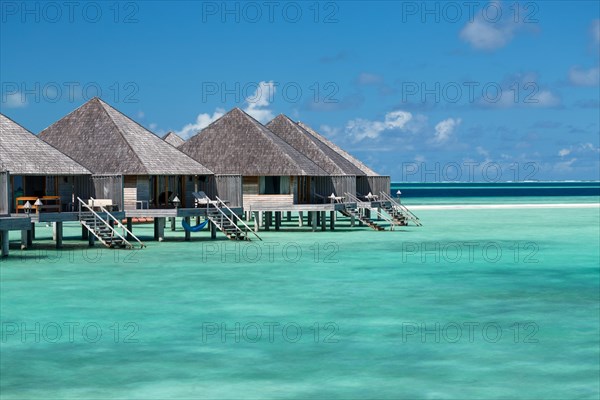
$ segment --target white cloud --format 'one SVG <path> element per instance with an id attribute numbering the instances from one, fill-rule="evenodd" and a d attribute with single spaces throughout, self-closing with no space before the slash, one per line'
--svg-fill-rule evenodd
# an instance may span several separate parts
<path id="1" fill-rule="evenodd" d="M 335 137 L 339 133 L 340 129 L 335 127 L 332 127 L 328 125 L 321 125 L 320 128 L 321 132 L 327 137 Z"/>
<path id="2" fill-rule="evenodd" d="M 273 111 L 267 108 L 273 100 L 273 97 L 275 93 L 275 85 L 273 81 L 261 81 L 253 95 L 246 98 L 247 107 L 243 110 L 247 113 L 260 122 L 265 123 L 274 118 L 274 114 Z"/>
<path id="3" fill-rule="evenodd" d="M 19 92 L 15 92 L 17 93 L 11 93 L 4 96 L 3 101 L 3 105 L 7 108 L 21 108 L 26 106 L 27 105 L 27 101 L 25 95 L 24 95 Z"/>
<path id="4" fill-rule="evenodd" d="M 591 68 L 587 70 L 581 68 L 576 66 L 571 68 L 569 72 L 569 79 L 572 84 L 578 86 L 597 86 L 600 81 L 600 67 Z"/>
<path id="5" fill-rule="evenodd" d="M 145 113 L 142 111 L 138 111 L 137 116 L 138 119 L 143 119 L 145 117 Z"/>
<path id="6" fill-rule="evenodd" d="M 516 25 L 501 25 L 487 22 L 479 18 L 477 18 L 470 22 L 460 31 L 460 38 L 469 43 L 473 48 L 481 50 L 494 50 L 498 48 L 503 47 L 513 38 Z"/>
<path id="7" fill-rule="evenodd" d="M 463 121 L 459 118 L 455 119 L 453 118 L 449 118 L 438 123 L 435 127 L 435 132 L 433 142 L 437 144 L 441 144 L 447 142 L 450 138 L 454 131 L 460 124 Z"/>
<path id="8" fill-rule="evenodd" d="M 579 143 L 569 146 L 571 147 L 561 149 L 558 153 L 559 157 L 564 157 L 573 153 L 583 154 L 592 152 L 593 153 L 600 153 L 600 147 L 595 147 L 590 141 L 585 143 Z"/>
<path id="9" fill-rule="evenodd" d="M 225 114 L 225 110 L 221 108 L 217 108 L 217 110 L 211 115 L 207 113 L 202 113 L 198 115 L 195 122 L 186 125 L 179 131 L 174 132 L 182 138 L 186 140 L 219 118 Z"/>
<path id="10" fill-rule="evenodd" d="M 534 73 L 517 73 L 505 77 L 502 81 L 493 85 L 489 85 L 484 91 L 482 88 L 482 95 L 478 100 L 477 104 L 483 107 L 490 108 L 520 108 L 525 107 L 548 108 L 557 107 L 561 105 L 561 98 L 556 94 L 546 87 L 538 83 L 538 76 Z"/>
<path id="11" fill-rule="evenodd" d="M 460 32 L 459 37 L 477 50 L 495 50 L 505 46 L 514 38 L 518 31 L 525 29 L 535 29 L 535 26 L 530 23 L 529 19 L 535 19 L 524 6 L 514 5 L 510 5 L 511 10 L 499 1 L 493 1 L 486 5 L 486 11 L 477 12 L 474 18 L 467 23 Z M 519 7 L 519 15 L 526 17 L 515 20 L 513 7 Z"/>
<path id="12" fill-rule="evenodd" d="M 398 110 L 387 113 L 383 121 L 373 121 L 359 118 L 349 121 L 346 126 L 346 133 L 353 138 L 355 142 L 360 141 L 367 138 L 372 139 L 377 139 L 382 132 L 390 130 L 408 130 L 407 125 L 413 118 L 412 114 L 408 112 Z"/>
<path id="13" fill-rule="evenodd" d="M 535 96 L 536 102 L 531 103 L 532 106 L 537 107 L 555 107 L 559 106 L 561 102 L 560 98 L 549 90 L 542 90 Z"/>
<path id="14" fill-rule="evenodd" d="M 149 129 L 153 131 L 157 128 L 158 124 L 156 123 L 150 123 L 149 125 Z"/>
<path id="15" fill-rule="evenodd" d="M 275 91 L 275 85 L 273 81 L 260 81 L 253 95 L 249 96 L 245 99 L 246 105 L 244 111 L 263 124 L 274 118 L 274 112 L 266 107 L 272 102 Z M 197 117 L 195 122 L 185 125 L 181 130 L 174 132 L 179 136 L 186 140 L 210 124 L 224 115 L 226 111 L 222 108 L 217 108 L 212 114 L 208 113 L 200 113 Z"/>

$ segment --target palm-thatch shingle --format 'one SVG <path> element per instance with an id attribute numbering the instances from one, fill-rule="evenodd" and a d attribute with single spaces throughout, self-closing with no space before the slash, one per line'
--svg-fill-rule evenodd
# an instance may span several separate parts
<path id="1" fill-rule="evenodd" d="M 144 175 L 206 175 L 213 174 L 210 170 L 173 147 L 151 132 L 98 98 L 94 98 L 41 132 L 40 137 L 44 140 L 79 162 L 95 174 Z"/>
<path id="2" fill-rule="evenodd" d="M 26 129 L 4 115 L 0 113 L 0 170 L 7 170 L 12 175 L 30 175 L 47 176 L 58 175 L 62 176 L 81 175 L 90 175 L 90 171 L 52 146 L 42 140 Z"/>
<path id="3" fill-rule="evenodd" d="M 330 175 L 366 175 L 363 171 L 318 138 L 284 115 L 280 114 L 265 126 L 300 152 L 312 160 Z"/>
<path id="4" fill-rule="evenodd" d="M 326 172 L 315 163 L 239 108 L 235 108 L 214 122 L 181 145 L 179 149 L 205 165 L 218 174 L 238 174 L 246 176 L 327 176 Z"/>
<path id="5" fill-rule="evenodd" d="M 376 176 L 381 176 L 357 159 L 323 136 L 307 125 L 302 122 L 297 122 L 298 125 L 309 133 L 332 149 L 340 155 L 351 163 L 357 168 L 363 172 L 359 175 Z"/>
<path id="6" fill-rule="evenodd" d="M 186 141 L 176 134 L 174 132 L 170 131 L 165 135 L 161 138 L 165 141 L 175 147 L 178 147 Z"/>

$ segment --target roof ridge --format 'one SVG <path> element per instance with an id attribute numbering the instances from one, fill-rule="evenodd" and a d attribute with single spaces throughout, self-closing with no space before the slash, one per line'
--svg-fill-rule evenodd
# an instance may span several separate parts
<path id="1" fill-rule="evenodd" d="M 137 159 L 144 168 L 147 175 L 148 173 L 148 168 L 146 164 L 142 160 L 134 149 L 129 142 L 126 137 L 118 123 L 115 121 L 108 111 L 105 106 L 107 106 L 116 111 L 120 113 L 120 112 L 103 101 L 96 97 L 94 99 L 98 100 L 103 110 L 108 117 L 112 122 L 121 136 L 124 141 Z M 126 115 L 121 113 L 124 117 L 128 118 Z"/>
<path id="2" fill-rule="evenodd" d="M 322 135 L 317 132 L 310 126 L 300 121 L 295 123 L 303 128 L 308 132 L 314 137 L 339 154 L 351 163 L 355 165 L 358 169 L 362 171 L 368 176 L 380 176 L 380 175 L 357 158 L 352 155 Z"/>
<path id="3" fill-rule="evenodd" d="M 323 156 L 332 163 L 337 172 L 341 175 L 353 175 L 348 173 L 347 173 L 320 147 L 315 143 L 315 147 L 316 150 Z M 298 129 L 299 133 L 305 132 L 302 128 L 287 116 L 285 114 L 281 113 L 267 124 L 267 125 L 274 121 L 278 118 L 283 118 L 285 122 L 289 124 L 293 129 Z M 305 136 L 300 139 L 302 140 L 306 139 L 310 142 L 314 143 L 308 136 Z M 276 135 L 291 146 L 294 147 L 294 146 L 276 133 Z M 314 161 L 313 162 L 322 169 L 328 174 L 331 174 Z M 305 154 L 301 151 L 297 149 L 299 153 L 304 155 Z"/>
<path id="4" fill-rule="evenodd" d="M 273 144 L 281 149 L 285 157 L 289 159 L 293 164 L 301 170 L 310 175 L 310 171 L 306 171 L 292 156 L 289 152 L 282 148 L 274 139 L 276 138 L 280 140 L 286 144 L 294 151 L 300 156 L 305 158 L 313 164 L 318 169 L 313 172 L 318 173 L 316 172 L 327 174 L 327 172 L 312 160 L 286 141 L 250 115 L 239 108 L 235 108 L 242 112 L 261 132 L 266 137 L 270 140 Z"/>

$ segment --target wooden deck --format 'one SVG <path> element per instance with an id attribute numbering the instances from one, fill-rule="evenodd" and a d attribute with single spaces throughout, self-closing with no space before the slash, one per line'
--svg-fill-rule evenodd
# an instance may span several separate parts
<path id="1" fill-rule="evenodd" d="M 32 222 L 30 218 L 21 214 L 20 216 L 6 216 L 0 217 L 0 231 L 28 230 L 31 229 L 31 224 Z"/>

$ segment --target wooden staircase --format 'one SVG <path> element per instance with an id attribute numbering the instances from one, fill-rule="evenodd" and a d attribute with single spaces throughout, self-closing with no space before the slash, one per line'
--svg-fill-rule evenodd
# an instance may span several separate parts
<path id="1" fill-rule="evenodd" d="M 107 216 L 105 220 L 102 216 L 94 211 L 93 207 L 88 206 L 85 202 L 78 198 L 79 204 L 79 213 L 78 218 L 81 225 L 88 230 L 90 234 L 94 235 L 103 245 L 109 248 L 121 248 L 132 249 L 136 247 L 123 236 L 128 234 L 140 244 L 140 249 L 147 246 L 143 243 L 109 212 L 104 207 L 100 206 L 101 212 Z M 115 228 L 115 225 L 123 230 L 123 234 L 119 233 Z"/>
<path id="2" fill-rule="evenodd" d="M 398 221 L 399 224 L 405 226 L 412 222 L 417 226 L 422 226 L 420 219 L 405 206 L 394 199 L 389 195 L 387 193 L 381 192 L 380 195 L 383 200 L 386 201 L 382 203 L 382 208 L 394 221 Z"/>
<path id="3" fill-rule="evenodd" d="M 218 197 L 217 196 L 215 201 L 208 199 L 207 203 L 207 217 L 215 227 L 225 234 L 228 239 L 238 241 L 242 240 L 246 241 L 250 241 L 248 233 L 250 232 L 257 238 L 262 241 L 262 239 L 236 214 L 227 206 L 225 202 Z M 194 193 L 195 197 L 206 199 L 206 195 L 199 196 L 198 193 Z"/>
<path id="4" fill-rule="evenodd" d="M 386 229 L 379 225 L 368 217 L 360 213 L 358 208 L 347 207 L 343 210 L 339 210 L 341 214 L 348 217 L 353 217 L 357 219 L 376 231 L 382 231 Z"/>

